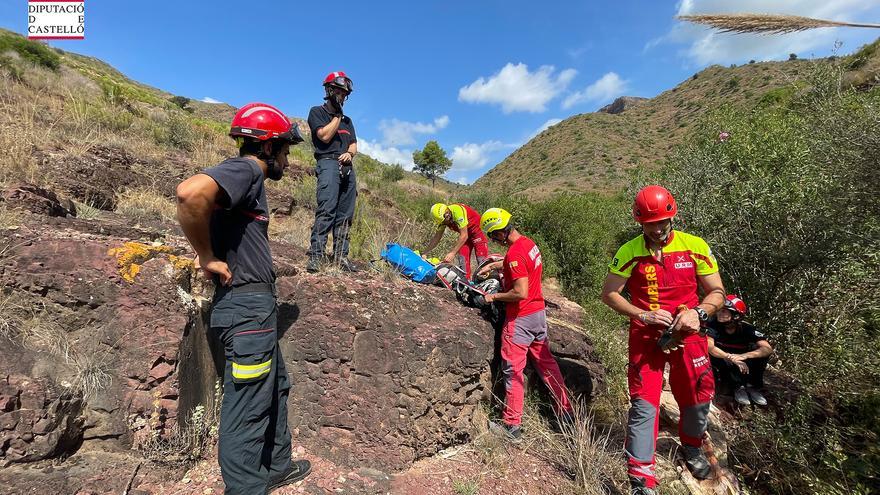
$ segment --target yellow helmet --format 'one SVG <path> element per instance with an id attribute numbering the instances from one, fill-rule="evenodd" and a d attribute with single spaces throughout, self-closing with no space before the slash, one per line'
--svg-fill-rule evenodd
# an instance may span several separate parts
<path id="1" fill-rule="evenodd" d="M 480 226 L 483 231 L 487 234 L 497 230 L 504 229 L 508 225 L 511 218 L 511 214 L 502 208 L 491 208 L 486 210 L 481 217 Z"/>
<path id="2" fill-rule="evenodd" d="M 432 206 L 430 211 L 432 217 L 437 225 L 441 225 L 445 219 L 445 214 L 449 209 L 447 205 L 442 203 L 437 203 Z"/>

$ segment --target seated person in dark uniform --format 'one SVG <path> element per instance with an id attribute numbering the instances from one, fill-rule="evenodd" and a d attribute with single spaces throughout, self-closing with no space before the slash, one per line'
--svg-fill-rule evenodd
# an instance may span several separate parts
<path id="1" fill-rule="evenodd" d="M 765 336 L 752 325 L 742 320 L 747 312 L 747 307 L 743 300 L 735 295 L 728 295 L 724 307 L 717 312 L 714 320 L 709 323 L 708 342 L 709 352 L 716 381 L 733 387 L 735 401 L 742 405 L 749 405 L 753 403 L 760 406 L 766 406 L 768 402 L 760 390 L 763 386 L 763 377 L 769 357 L 773 351 Z"/>

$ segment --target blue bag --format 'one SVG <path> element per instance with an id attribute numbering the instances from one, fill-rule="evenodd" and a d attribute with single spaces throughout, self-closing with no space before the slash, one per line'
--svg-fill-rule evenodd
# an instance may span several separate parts
<path id="1" fill-rule="evenodd" d="M 404 276 L 411 279 L 416 282 L 428 284 L 433 283 L 436 277 L 436 271 L 433 265 L 421 258 L 421 256 L 409 248 L 393 243 L 388 243 L 385 248 L 380 253 L 381 258 L 390 264 L 395 268 Z"/>

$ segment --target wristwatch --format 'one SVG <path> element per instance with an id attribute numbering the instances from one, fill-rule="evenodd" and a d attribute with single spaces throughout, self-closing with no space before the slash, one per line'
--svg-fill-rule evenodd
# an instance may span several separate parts
<path id="1" fill-rule="evenodd" d="M 697 307 L 692 308 L 698 315 L 700 322 L 706 322 L 710 319 L 708 314 L 705 310 L 698 306 L 695 306 Z"/>

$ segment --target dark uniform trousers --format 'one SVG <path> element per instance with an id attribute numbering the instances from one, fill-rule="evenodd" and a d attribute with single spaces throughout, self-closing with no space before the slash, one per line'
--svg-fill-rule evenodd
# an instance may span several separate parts
<path id="1" fill-rule="evenodd" d="M 763 388 L 763 377 L 768 364 L 768 358 L 755 358 L 747 359 L 745 362 L 750 372 L 744 375 L 735 364 L 729 363 L 723 359 L 712 357 L 711 361 L 717 381 L 731 387 L 734 390 L 742 386 L 748 385 L 758 388 Z"/>
<path id="2" fill-rule="evenodd" d="M 334 242 L 333 253 L 336 258 L 348 256 L 349 248 L 349 235 L 354 214 L 357 194 L 355 167 L 346 167 L 351 172 L 342 177 L 339 172 L 339 162 L 334 158 L 323 158 L 318 161 L 316 166 L 317 186 L 317 206 L 310 244 L 309 255 L 313 257 L 318 257 L 324 254 L 328 236 L 332 229 Z"/>
<path id="3" fill-rule="evenodd" d="M 222 342 L 225 352 L 224 384 L 219 435 L 219 462 L 227 494 L 266 494 L 268 480 L 283 473 L 291 464 L 291 437 L 287 419 L 287 403 L 290 387 L 288 376 L 278 344 L 276 298 L 272 292 L 239 292 L 235 289 L 227 290 L 219 289 L 213 301 L 211 320 L 213 336 Z"/>

